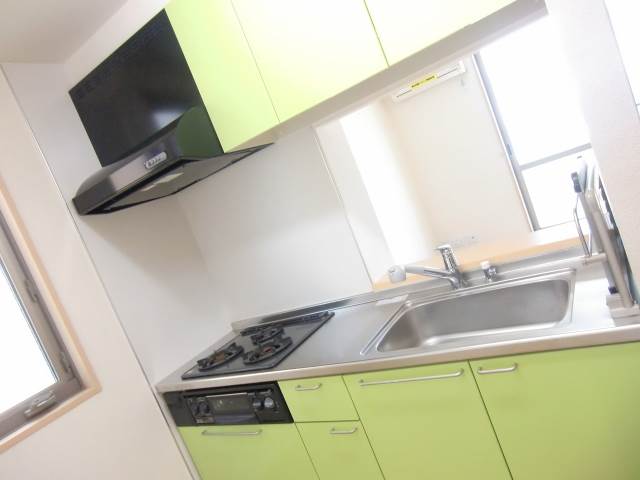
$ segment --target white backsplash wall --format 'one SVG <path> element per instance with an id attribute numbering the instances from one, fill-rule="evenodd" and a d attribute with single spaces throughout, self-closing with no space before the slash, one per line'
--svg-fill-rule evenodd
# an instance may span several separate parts
<path id="1" fill-rule="evenodd" d="M 60 65 L 35 65 L 11 64 L 3 66 L 77 226 L 121 322 L 150 381 L 158 380 L 205 348 L 229 330 L 229 317 L 209 277 L 206 264 L 175 196 L 108 215 L 79 217 L 71 204 L 71 199 L 82 181 L 101 167 L 67 93 L 69 81 Z"/>
<path id="2" fill-rule="evenodd" d="M 182 192 L 178 198 L 192 229 L 213 280 L 213 287 L 232 319 L 240 319 L 344 297 L 371 290 L 371 284 L 341 204 L 323 160 L 312 129 L 304 129 L 247 158 Z"/>

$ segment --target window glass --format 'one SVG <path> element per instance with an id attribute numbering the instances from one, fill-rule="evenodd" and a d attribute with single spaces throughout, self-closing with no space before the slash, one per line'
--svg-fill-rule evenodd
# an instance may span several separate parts
<path id="1" fill-rule="evenodd" d="M 15 292 L 4 268 L 0 264 L 0 379 L 2 379 L 2 395 L 0 395 L 0 413 L 5 411 L 52 385 L 56 380 L 54 373 L 18 297 Z"/>
<path id="2" fill-rule="evenodd" d="M 506 128 L 510 145 L 517 162 L 522 165 L 589 143 L 589 138 L 579 105 L 575 85 L 553 23 L 547 18 L 535 22 L 509 35 L 482 49 L 480 53 L 486 77 L 493 91 L 498 112 Z"/>

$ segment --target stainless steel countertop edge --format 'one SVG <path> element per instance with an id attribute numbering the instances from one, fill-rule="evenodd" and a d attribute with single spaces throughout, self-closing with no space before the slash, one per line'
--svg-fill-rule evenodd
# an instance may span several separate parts
<path id="1" fill-rule="evenodd" d="M 536 334 L 517 337 L 488 339 L 486 343 L 452 346 L 444 349 L 424 350 L 417 349 L 397 351 L 386 354 L 362 355 L 362 350 L 404 304 L 407 299 L 431 297 L 450 290 L 438 282 L 426 282 L 417 288 L 413 285 L 379 293 L 373 293 L 285 313 L 276 318 L 272 316 L 235 323 L 234 328 L 265 322 L 322 309 L 332 309 L 336 316 L 274 369 L 184 381 L 179 376 L 194 364 L 192 359 L 156 385 L 159 393 L 313 377 L 358 373 L 380 370 L 555 350 L 640 341 L 640 317 L 619 322 L 612 320 L 604 304 L 606 283 L 594 269 L 602 268 L 598 265 L 585 265 L 580 257 L 575 255 L 575 249 L 525 260 L 502 266 L 502 272 L 515 276 L 561 268 L 572 268 L 581 273 L 575 287 L 574 322 L 570 329 L 553 329 Z M 236 334 L 232 331 L 194 358 L 198 358 L 227 342 Z"/>
<path id="2" fill-rule="evenodd" d="M 354 362 L 304 367 L 285 370 L 266 371 L 220 377 L 206 378 L 206 388 L 296 379 L 325 376 L 361 373 L 380 370 L 472 360 L 484 358 L 506 356 L 555 350 L 640 341 L 640 324 L 574 333 L 561 334 L 550 337 L 527 339 L 466 347 L 439 352 L 422 352 L 409 355 L 393 356 L 384 358 L 368 359 Z M 187 385 L 183 383 L 174 384 L 162 383 L 157 385 L 157 389 L 160 393 L 185 390 Z M 196 388 L 205 388 L 201 384 Z"/>

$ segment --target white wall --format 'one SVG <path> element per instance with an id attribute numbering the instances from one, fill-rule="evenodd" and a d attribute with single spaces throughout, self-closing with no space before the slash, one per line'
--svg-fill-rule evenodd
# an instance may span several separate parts
<path id="1" fill-rule="evenodd" d="M 422 214 L 418 200 L 418 193 L 415 188 L 415 182 L 406 166 L 407 155 L 396 137 L 396 123 L 390 120 L 379 102 L 374 102 L 343 117 L 340 121 L 348 144 L 369 196 L 395 263 L 406 263 L 428 257 L 433 243 L 433 235 L 431 225 Z"/>
<path id="2" fill-rule="evenodd" d="M 202 255 L 175 197 L 168 198 L 131 209 L 107 215 L 79 217 L 70 202 L 82 181 L 101 167 L 67 93 L 69 82 L 61 65 L 49 64 L 41 65 L 9 64 L 4 67 L 15 92 L 74 219 L 116 311 L 150 381 L 155 382 L 211 344 L 212 340 L 227 332 L 230 319 L 211 283 Z"/>
<path id="3" fill-rule="evenodd" d="M 406 166 L 413 180 L 421 202 L 420 210 L 431 226 L 436 243 L 445 243 L 473 236 L 480 242 L 491 242 L 511 236 L 521 236 L 530 231 L 526 215 L 515 180 L 501 142 L 472 59 L 468 57 L 463 59 L 466 69 L 466 73 L 399 103 L 394 103 L 388 96 L 383 98 L 383 105 L 404 147 Z"/>
<path id="4" fill-rule="evenodd" d="M 352 229 L 371 279 L 375 280 L 383 276 L 390 265 L 395 263 L 368 193 L 341 124 L 339 121 L 332 121 L 316 127 L 316 133 L 327 165 L 343 203 L 347 217 Z"/>
<path id="5" fill-rule="evenodd" d="M 156 402 L 124 334 L 58 189 L 4 78 L 0 76 L 0 176 L 17 208 L 36 250 L 102 386 L 102 392 L 0 455 L 0 479 L 48 479 L 83 480 L 89 478 L 99 480 L 146 478 L 173 480 L 190 478 Z"/>
<path id="6" fill-rule="evenodd" d="M 280 140 L 266 149 L 181 192 L 178 198 L 198 243 L 213 281 L 212 288 L 218 293 L 221 303 L 234 320 L 345 297 L 370 290 L 371 285 L 343 209 L 324 164 L 321 153 L 311 129 L 305 129 Z"/>
<path id="7" fill-rule="evenodd" d="M 571 63 L 577 78 L 583 111 L 594 150 L 629 259 L 633 272 L 640 273 L 640 218 L 638 211 L 640 200 L 640 120 L 634 99 L 608 18 L 603 0 L 547 0 L 548 9 L 553 18 L 559 23 Z"/>
<path id="8" fill-rule="evenodd" d="M 395 104 L 387 93 L 365 107 L 319 126 L 317 132 L 340 191 L 370 274 L 375 279 L 380 278 L 386 270 L 381 263 L 406 263 L 430 258 L 436 245 L 443 243 L 489 242 L 509 237 L 526 235 L 530 231 L 527 216 L 480 81 L 471 57 L 463 59 L 467 70 L 462 76 L 445 82 L 406 100 Z M 369 199 L 362 200 L 364 193 Z"/>

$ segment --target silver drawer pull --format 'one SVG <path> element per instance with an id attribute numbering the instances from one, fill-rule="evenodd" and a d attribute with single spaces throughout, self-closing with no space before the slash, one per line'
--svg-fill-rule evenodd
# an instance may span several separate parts
<path id="1" fill-rule="evenodd" d="M 310 387 L 305 387 L 301 385 L 296 385 L 294 389 L 296 391 L 314 391 L 320 389 L 322 385 L 322 383 L 317 383 L 316 385 L 308 386 Z"/>
<path id="2" fill-rule="evenodd" d="M 518 367 L 518 363 L 514 363 L 512 366 L 508 367 L 492 369 L 488 369 L 486 370 L 481 367 L 477 368 L 477 373 L 481 375 L 494 374 L 503 373 L 507 373 L 516 371 Z"/>
<path id="3" fill-rule="evenodd" d="M 459 371 L 453 373 L 410 378 L 403 379 L 399 379 L 376 381 L 369 381 L 359 380 L 360 387 L 379 385 L 392 384 L 414 382 L 434 380 L 444 379 L 451 378 L 459 377 L 464 374 L 464 369 L 460 369 Z"/>
<path id="4" fill-rule="evenodd" d="M 260 429 L 255 431 L 250 431 L 242 432 L 244 431 L 232 432 L 234 431 L 227 432 L 223 432 L 204 430 L 201 433 L 201 435 L 206 436 L 257 436 L 261 434 L 262 430 Z"/>
<path id="5" fill-rule="evenodd" d="M 329 433 L 333 435 L 348 435 L 356 433 L 357 429 L 357 427 L 353 427 L 352 429 L 346 430 L 340 430 L 332 427 Z"/>

